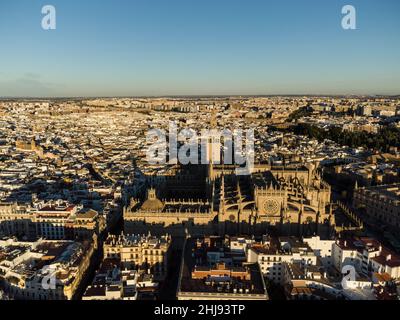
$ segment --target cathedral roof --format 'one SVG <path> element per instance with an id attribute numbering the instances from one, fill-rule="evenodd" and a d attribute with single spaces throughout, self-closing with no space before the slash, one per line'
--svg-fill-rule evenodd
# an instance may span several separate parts
<path id="1" fill-rule="evenodd" d="M 145 201 L 141 207 L 142 210 L 153 211 L 158 211 L 162 210 L 164 206 L 162 202 L 158 199 L 149 199 Z"/>
<path id="2" fill-rule="evenodd" d="M 164 207 L 164 206 L 163 202 L 159 200 L 156 196 L 155 191 L 154 189 L 150 189 L 149 193 L 148 194 L 147 200 L 142 204 L 141 208 L 142 210 L 151 211 L 161 211 Z"/>

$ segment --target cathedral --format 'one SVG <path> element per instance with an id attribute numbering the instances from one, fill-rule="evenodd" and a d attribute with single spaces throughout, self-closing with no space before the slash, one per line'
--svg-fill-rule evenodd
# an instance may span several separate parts
<path id="1" fill-rule="evenodd" d="M 283 235 L 307 236 L 317 234 L 323 236 L 330 236 L 335 225 L 331 202 L 331 188 L 321 177 L 315 165 L 273 167 L 269 164 L 254 164 L 248 175 L 236 175 L 236 165 L 215 164 L 211 159 L 209 164 L 187 165 L 176 165 L 173 175 L 149 176 L 132 197 L 123 212 L 125 234 L 142 233 L 163 234 L 167 233 L 181 237 L 186 233 L 193 235 L 230 235 L 245 234 L 262 235 L 272 228 Z"/>

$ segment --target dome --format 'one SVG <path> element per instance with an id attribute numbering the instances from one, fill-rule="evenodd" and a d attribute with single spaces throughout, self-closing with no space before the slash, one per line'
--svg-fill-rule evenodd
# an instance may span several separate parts
<path id="1" fill-rule="evenodd" d="M 142 204 L 141 209 L 147 211 L 160 211 L 163 209 L 164 205 L 156 196 L 156 192 L 153 188 L 148 191 L 147 200 Z"/>
<path id="2" fill-rule="evenodd" d="M 153 211 L 157 211 L 162 210 L 164 206 L 162 202 L 158 199 L 147 199 L 143 204 L 141 207 L 142 210 Z"/>

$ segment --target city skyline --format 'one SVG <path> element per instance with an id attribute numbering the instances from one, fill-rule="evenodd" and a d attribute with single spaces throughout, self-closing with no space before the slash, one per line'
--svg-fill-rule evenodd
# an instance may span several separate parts
<path id="1" fill-rule="evenodd" d="M 244 3 L 240 1 L 202 2 L 196 3 L 176 0 L 171 2 L 154 1 L 150 4 L 139 1 L 107 1 L 97 5 L 72 1 L 51 1 L 57 12 L 57 30 L 43 30 L 41 26 L 43 2 L 8 1 L 0 3 L 0 31 L 3 47 L 0 56 L 4 64 L 0 73 L 0 97 L 96 97 L 181 96 L 318 95 L 400 95 L 400 66 L 398 59 L 400 48 L 397 39 L 400 22 L 397 17 L 400 7 L 398 1 L 331 1 L 327 3 L 319 1 L 254 1 Z M 344 30 L 341 26 L 342 6 L 352 4 L 357 10 L 357 30 Z"/>

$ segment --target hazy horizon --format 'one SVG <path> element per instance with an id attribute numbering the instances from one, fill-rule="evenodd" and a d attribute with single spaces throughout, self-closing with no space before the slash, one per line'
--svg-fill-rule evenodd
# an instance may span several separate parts
<path id="1" fill-rule="evenodd" d="M 277 97 L 372 97 L 380 97 L 395 98 L 400 97 L 400 94 L 241 94 L 228 94 L 214 95 L 210 94 L 198 95 L 192 94 L 194 95 L 141 95 L 119 96 L 21 96 L 17 97 L 9 96 L 0 96 L 0 100 L 11 100 L 18 99 L 35 100 L 40 100 L 77 99 L 123 99 L 160 98 L 172 99 L 174 98 L 178 99 L 191 98 L 195 99 L 196 98 L 250 98 Z"/>

